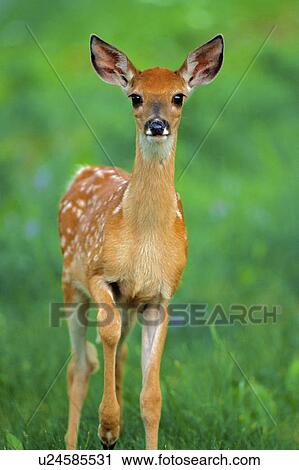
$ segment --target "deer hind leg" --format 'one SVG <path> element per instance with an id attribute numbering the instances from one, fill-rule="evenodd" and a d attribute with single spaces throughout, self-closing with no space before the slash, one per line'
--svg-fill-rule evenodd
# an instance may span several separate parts
<path id="1" fill-rule="evenodd" d="M 71 360 L 68 366 L 67 375 L 67 379 L 69 403 L 69 408 L 68 427 L 65 439 L 67 449 L 75 449 L 77 445 L 78 427 L 79 429 L 81 411 L 88 389 L 90 374 L 94 373 L 98 368 L 97 352 L 95 346 L 86 341 L 86 325 L 84 320 L 88 306 L 88 302 L 86 298 L 69 284 L 64 284 L 64 295 L 66 304 L 71 303 L 71 310 L 68 316 L 68 323 L 72 352 Z"/>
<path id="2" fill-rule="evenodd" d="M 119 310 L 116 308 L 110 287 L 98 276 L 94 276 L 90 281 L 89 285 L 90 291 L 95 301 L 99 304 L 98 315 L 98 325 L 100 338 L 103 345 L 104 361 L 104 388 L 102 400 L 99 409 L 99 417 L 100 421 L 99 430 L 99 436 L 104 449 L 109 449 L 113 448 L 119 436 L 120 428 L 120 407 L 117 399 L 116 390 L 116 353 L 121 334 L 121 316 Z"/>
<path id="3" fill-rule="evenodd" d="M 142 367 L 143 383 L 140 398 L 140 405 L 141 413 L 144 424 L 146 436 L 146 449 L 157 449 L 158 443 L 158 434 L 161 411 L 162 400 L 160 386 L 160 366 L 167 330 L 168 317 L 166 307 L 161 305 L 160 308 L 156 307 L 150 307 L 145 310 L 143 314 L 142 339 Z"/>

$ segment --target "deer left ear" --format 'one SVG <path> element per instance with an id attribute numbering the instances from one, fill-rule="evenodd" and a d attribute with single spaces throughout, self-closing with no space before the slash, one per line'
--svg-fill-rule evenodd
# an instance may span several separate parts
<path id="1" fill-rule="evenodd" d="M 210 41 L 190 53 L 181 67 L 178 71 L 186 83 L 190 90 L 200 85 L 208 83 L 214 79 L 220 70 L 223 61 L 224 41 L 222 35 L 218 35 Z"/>
<path id="2" fill-rule="evenodd" d="M 95 35 L 91 35 L 90 42 L 91 61 L 96 71 L 102 79 L 104 81 L 111 84 L 118 85 L 125 89 L 127 89 L 137 71 L 136 69 L 125 54 L 113 46 L 107 43 Z"/>

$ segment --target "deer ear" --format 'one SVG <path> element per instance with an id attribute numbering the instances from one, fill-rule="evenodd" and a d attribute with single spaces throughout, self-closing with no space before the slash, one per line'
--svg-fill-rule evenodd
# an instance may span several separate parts
<path id="1" fill-rule="evenodd" d="M 95 35 L 91 35 L 90 41 L 91 61 L 96 71 L 104 81 L 111 84 L 118 85 L 125 89 L 128 87 L 133 78 L 136 73 L 136 69 L 124 53 L 104 41 Z"/>
<path id="2" fill-rule="evenodd" d="M 210 41 L 190 53 L 178 72 L 179 72 L 190 90 L 197 86 L 208 83 L 215 78 L 221 67 L 223 60 L 224 41 L 222 35 L 218 35 Z"/>

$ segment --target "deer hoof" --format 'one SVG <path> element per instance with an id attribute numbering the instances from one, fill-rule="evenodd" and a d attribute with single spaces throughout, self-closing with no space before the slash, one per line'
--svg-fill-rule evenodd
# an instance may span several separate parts
<path id="1" fill-rule="evenodd" d="M 108 444 L 107 442 L 101 441 L 102 446 L 103 450 L 113 450 L 116 444 L 116 440 L 114 443 Z"/>

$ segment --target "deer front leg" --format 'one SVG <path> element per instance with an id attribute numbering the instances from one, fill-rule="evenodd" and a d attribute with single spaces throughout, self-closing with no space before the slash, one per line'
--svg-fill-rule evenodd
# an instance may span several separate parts
<path id="1" fill-rule="evenodd" d="M 97 317 L 100 338 L 103 345 L 104 361 L 104 387 L 102 401 L 99 408 L 99 418 L 100 422 L 99 429 L 99 436 L 105 450 L 113 448 L 119 436 L 120 426 L 120 408 L 116 394 L 115 374 L 116 368 L 116 352 L 121 333 L 121 316 L 119 311 L 115 305 L 112 293 L 108 285 L 99 276 L 94 276 L 90 282 L 90 291 L 96 303 L 100 304 Z"/>
<path id="2" fill-rule="evenodd" d="M 158 445 L 158 434 L 161 411 L 162 400 L 160 386 L 160 366 L 167 330 L 168 317 L 167 308 L 164 304 L 158 307 L 148 307 L 143 313 L 142 342 L 142 366 L 143 384 L 140 399 L 140 403 L 141 413 L 144 424 L 146 436 L 146 449 L 157 449 Z"/>
<path id="3" fill-rule="evenodd" d="M 128 335 L 133 327 L 135 323 L 136 317 L 136 311 L 130 311 L 126 310 L 122 312 L 122 321 L 121 336 L 118 345 L 116 355 L 116 391 L 117 399 L 121 409 L 122 409 L 122 386 L 123 370 L 124 366 L 127 356 L 128 352 L 128 348 L 126 340 Z"/>
<path id="4" fill-rule="evenodd" d="M 118 348 L 117 350 L 116 359 L 116 393 L 118 404 L 119 402 L 120 409 L 122 409 L 122 389 L 123 373 L 123 369 L 127 356 L 128 352 L 128 348 L 127 343 L 123 342 L 122 342 Z"/>

